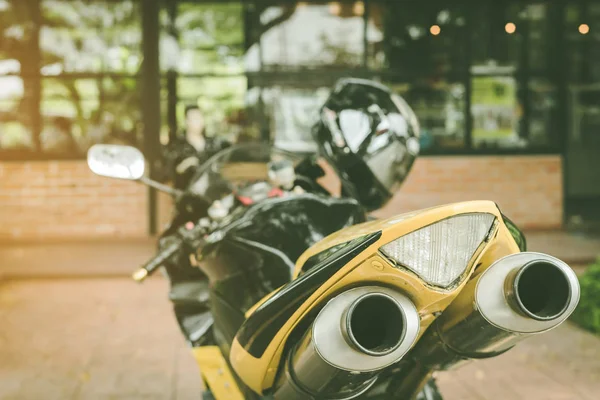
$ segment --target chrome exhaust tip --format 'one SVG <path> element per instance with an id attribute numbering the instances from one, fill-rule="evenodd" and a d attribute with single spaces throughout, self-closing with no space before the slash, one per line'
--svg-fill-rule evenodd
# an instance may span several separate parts
<path id="1" fill-rule="evenodd" d="M 420 328 L 420 318 L 412 301 L 404 295 L 390 288 L 374 286 L 364 286 L 346 290 L 328 301 L 320 311 L 311 326 L 289 354 L 286 365 L 286 372 L 281 378 L 274 393 L 274 399 L 297 400 L 311 398 L 324 398 L 347 399 L 354 398 L 369 390 L 376 381 L 381 370 L 397 362 L 411 349 L 417 338 Z"/>
<path id="2" fill-rule="evenodd" d="M 412 346 L 417 338 L 420 327 L 420 318 L 412 301 L 404 295 L 390 288 L 371 286 L 365 286 L 348 290 L 340 294 L 328 302 L 318 315 L 312 327 L 312 337 L 320 355 L 330 364 L 340 369 L 355 372 L 363 372 L 379 370 L 400 360 Z"/>
<path id="3" fill-rule="evenodd" d="M 406 334 L 407 317 L 403 308 L 395 299 L 388 295 L 380 292 L 375 292 L 363 295 L 353 302 L 350 306 L 343 321 L 343 333 L 348 343 L 356 349 L 371 356 L 383 356 L 394 352 L 401 344 Z"/>
<path id="4" fill-rule="evenodd" d="M 475 292 L 475 303 L 484 318 L 492 324 L 504 330 L 521 334 L 544 332 L 557 326 L 566 320 L 575 309 L 579 301 L 580 289 L 576 274 L 567 264 L 556 258 L 545 254 L 529 252 L 524 252 L 505 257 L 499 260 L 483 273 L 478 282 Z"/>
<path id="5" fill-rule="evenodd" d="M 506 280 L 505 290 L 508 302 L 515 310 L 523 315 L 539 321 L 547 321 L 560 317 L 568 308 L 573 293 L 573 289 L 569 281 L 569 277 L 563 269 L 556 263 L 545 260 L 535 260 L 528 263 L 508 276 Z"/>
<path id="6" fill-rule="evenodd" d="M 459 295 L 434 322 L 421 338 L 409 355 L 412 362 L 398 378 L 402 383 L 394 392 L 394 398 L 413 398 L 433 371 L 451 369 L 474 359 L 484 359 L 497 356 L 509 350 L 523 339 L 555 328 L 567 319 L 575 309 L 579 301 L 580 289 L 576 274 L 566 263 L 549 255 L 531 252 L 523 252 L 506 256 L 496 261 L 478 276 L 467 283 Z"/>

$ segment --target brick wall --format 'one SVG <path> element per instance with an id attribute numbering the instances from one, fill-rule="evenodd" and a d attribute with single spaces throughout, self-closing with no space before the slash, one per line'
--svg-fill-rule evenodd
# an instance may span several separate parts
<path id="1" fill-rule="evenodd" d="M 0 162 L 0 240 L 47 240 L 65 238 L 89 238 L 142 237 L 147 234 L 147 191 L 144 186 L 131 182 L 99 177 L 91 173 L 84 161 L 38 162 Z M 466 200 L 487 199 L 496 201 L 504 212 L 519 225 L 526 228 L 556 228 L 562 225 L 562 170 L 560 156 L 526 156 L 498 157 L 483 156 L 479 157 L 423 157 L 418 159 L 409 177 L 399 192 L 378 215 L 390 215 L 446 203 Z M 168 222 L 171 210 L 170 199 L 162 193 L 159 198 L 159 220 L 162 225 Z"/>
<path id="2" fill-rule="evenodd" d="M 0 241 L 15 240 L 43 240 L 65 238 L 89 238 L 142 237 L 146 235 L 148 230 L 147 220 L 148 200 L 146 187 L 134 182 L 105 178 L 92 174 L 84 161 L 57 161 L 49 162 L 36 161 L 32 162 L 10 162 L 0 163 Z M 161 194 L 159 198 L 159 218 L 163 224 L 169 215 L 169 197 Z"/>
<path id="3" fill-rule="evenodd" d="M 425 157 L 418 159 L 405 183 L 394 197 L 377 215 L 392 215 L 417 209 L 454 202 L 473 200 L 491 200 L 496 202 L 503 213 L 521 227 L 529 229 L 553 229 L 562 227 L 563 211 L 562 162 L 560 156 L 480 156 L 476 157 Z"/>

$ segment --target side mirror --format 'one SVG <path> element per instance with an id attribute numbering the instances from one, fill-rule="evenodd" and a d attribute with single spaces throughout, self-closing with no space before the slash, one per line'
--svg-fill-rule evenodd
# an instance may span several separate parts
<path id="1" fill-rule="evenodd" d="M 98 144 L 93 146 L 88 150 L 87 157 L 87 163 L 92 172 L 98 175 L 107 177 L 130 180 L 138 180 L 143 177 L 145 168 L 145 160 L 143 154 L 137 149 L 133 147 L 120 145 L 114 145 Z"/>

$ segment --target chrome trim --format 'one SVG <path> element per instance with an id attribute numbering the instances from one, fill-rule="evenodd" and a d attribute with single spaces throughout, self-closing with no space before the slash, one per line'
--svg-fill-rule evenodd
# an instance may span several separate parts
<path id="1" fill-rule="evenodd" d="M 579 282 L 575 273 L 567 264 L 556 258 L 546 254 L 531 252 L 523 252 L 504 257 L 493 264 L 482 274 L 478 281 L 475 291 L 475 299 L 478 310 L 489 323 L 498 328 L 507 331 L 522 334 L 540 333 L 552 329 L 566 320 L 574 310 L 579 302 L 580 294 Z M 535 319 L 518 311 L 511 305 L 510 298 L 511 294 L 506 292 L 505 283 L 507 277 L 518 272 L 534 261 L 542 261 L 551 264 L 565 275 L 571 292 L 569 300 L 563 312 L 555 318 L 543 320 Z"/>
<path id="2" fill-rule="evenodd" d="M 354 301 L 347 310 L 342 321 L 342 332 L 347 342 L 361 352 L 374 356 L 381 356 L 389 354 L 396 350 L 401 344 L 406 334 L 406 316 L 402 307 L 393 297 L 383 293 L 375 292 L 363 295 Z M 400 330 L 396 338 L 394 338 L 394 344 L 388 348 L 380 351 L 369 349 L 363 346 L 355 336 L 354 331 L 352 328 L 352 319 L 355 313 L 357 307 L 370 298 L 377 298 L 386 299 L 390 304 L 394 306 L 399 313 L 400 321 L 399 320 Z"/>
<path id="3" fill-rule="evenodd" d="M 572 295 L 572 291 L 568 281 L 568 275 L 554 264 L 543 260 L 538 260 L 530 262 L 509 275 L 506 279 L 505 284 L 505 293 L 507 301 L 512 308 L 527 317 L 542 321 L 555 319 L 561 315 L 567 310 Z M 536 311 L 530 308 L 538 308 L 541 304 L 540 302 L 532 304 L 530 296 L 523 300 L 522 285 L 531 285 L 533 283 L 540 288 L 544 289 L 544 283 L 542 280 L 545 274 L 553 276 L 547 276 L 550 281 L 545 284 L 557 287 L 551 288 L 555 292 L 552 299 L 549 298 L 544 302 L 546 307 Z M 545 266 L 545 271 L 540 274 L 539 268 Z M 533 280 L 527 275 L 533 275 L 537 279 Z M 555 304 L 551 304 L 553 299 Z M 561 289 L 557 286 L 563 286 Z M 548 289 L 544 292 L 548 293 Z"/>
<path id="4" fill-rule="evenodd" d="M 423 384 L 435 370 L 444 370 L 464 364 L 471 360 L 494 357 L 509 350 L 520 341 L 532 335 L 541 333 L 554 328 L 566 320 L 574 310 L 579 300 L 580 290 L 576 275 L 567 264 L 549 255 L 531 252 L 524 252 L 506 256 L 496 261 L 478 276 L 469 281 L 458 296 L 450 305 L 433 323 L 405 359 L 407 365 L 395 378 L 401 383 L 392 394 L 394 398 L 414 398 Z M 511 298 L 514 279 L 520 271 L 527 268 L 532 262 L 542 262 L 550 264 L 561 271 L 567 280 L 570 290 L 570 296 L 565 310 L 550 319 L 543 320 L 532 318 L 524 314 Z"/>
<path id="5" fill-rule="evenodd" d="M 417 338 L 420 326 L 420 320 L 416 308 L 410 299 L 397 291 L 385 287 L 365 286 L 352 289 L 342 293 L 329 301 L 317 317 L 312 328 L 312 332 L 316 350 L 326 362 L 342 370 L 358 372 L 368 372 L 382 369 L 400 360 L 412 346 Z M 364 294 L 380 293 L 388 296 L 395 300 L 403 312 L 406 320 L 404 337 L 401 343 L 391 352 L 385 355 L 375 356 L 368 354 L 349 345 L 342 330 L 341 320 L 351 305 Z"/>
<path id="6" fill-rule="evenodd" d="M 356 398 L 369 390 L 377 380 L 379 372 L 384 368 L 400 360 L 413 345 L 419 333 L 420 323 L 419 316 L 412 301 L 402 294 L 388 288 L 373 286 L 365 286 L 347 290 L 327 302 L 316 318 L 312 325 L 289 353 L 285 365 L 285 373 L 281 375 L 273 393 L 275 399 L 295 400 L 315 398 L 323 398 L 341 400 Z M 351 337 L 353 328 L 348 323 L 354 309 L 367 299 L 377 297 L 388 300 L 393 303 L 402 319 L 403 325 L 397 343 L 388 351 L 366 353 L 357 340 Z"/>

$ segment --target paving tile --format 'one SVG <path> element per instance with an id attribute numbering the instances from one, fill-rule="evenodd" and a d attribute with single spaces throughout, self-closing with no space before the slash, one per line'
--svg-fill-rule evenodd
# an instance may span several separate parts
<path id="1" fill-rule="evenodd" d="M 0 282 L 0 399 L 39 400 L 167 399 L 171 400 L 199 398 L 202 387 L 198 368 L 175 322 L 167 296 L 167 282 L 156 276 L 140 286 L 122 278 L 90 279 L 49 279 L 6 281 Z M 597 400 L 600 392 L 600 339 L 568 323 L 555 330 L 527 340 L 509 352 L 493 359 L 471 363 L 453 371 L 438 373 L 438 383 L 447 400 L 502 400 L 506 399 Z"/>

